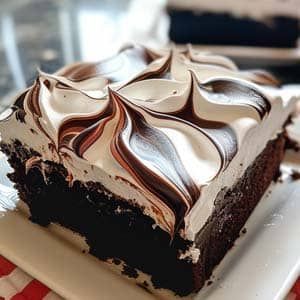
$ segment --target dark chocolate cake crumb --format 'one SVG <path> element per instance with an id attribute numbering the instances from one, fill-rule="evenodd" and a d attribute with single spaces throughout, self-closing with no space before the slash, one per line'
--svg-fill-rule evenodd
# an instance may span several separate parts
<path id="1" fill-rule="evenodd" d="M 207 286 L 210 286 L 213 282 L 214 281 L 210 280 L 207 282 Z"/>
<path id="2" fill-rule="evenodd" d="M 283 183 L 283 179 L 280 175 L 280 177 L 278 177 L 276 182 L 279 183 Z"/>
<path id="3" fill-rule="evenodd" d="M 118 258 L 113 258 L 112 261 L 115 265 L 120 265 L 121 264 L 121 260 L 117 259 Z"/>
<path id="4" fill-rule="evenodd" d="M 286 143 L 285 147 L 286 149 L 290 149 L 295 151 L 298 152 L 300 151 L 300 147 L 299 143 L 295 140 L 291 138 L 287 135 L 286 136 Z"/>
<path id="5" fill-rule="evenodd" d="M 242 234 L 246 234 L 247 233 L 247 229 L 245 228 L 243 228 L 241 232 Z"/>
<path id="6" fill-rule="evenodd" d="M 297 170 L 293 169 L 291 175 L 291 177 L 293 181 L 298 180 L 300 179 L 300 172 Z"/>
<path id="7" fill-rule="evenodd" d="M 151 294 L 152 294 L 148 287 L 148 283 L 144 281 L 143 283 L 136 283 L 137 286 L 143 289 L 147 292 Z"/>
<path id="8" fill-rule="evenodd" d="M 37 134 L 37 132 L 33 129 L 31 128 L 30 130 L 33 134 Z"/>
<path id="9" fill-rule="evenodd" d="M 86 253 L 86 250 L 84 250 L 80 251 L 84 254 Z"/>
<path id="10" fill-rule="evenodd" d="M 137 270 L 125 264 L 123 267 L 122 275 L 123 273 L 123 275 L 127 275 L 130 278 L 136 278 L 138 277 L 138 273 Z"/>
<path id="11" fill-rule="evenodd" d="M 144 286 L 148 287 L 149 285 L 147 281 L 144 281 L 143 284 Z"/>

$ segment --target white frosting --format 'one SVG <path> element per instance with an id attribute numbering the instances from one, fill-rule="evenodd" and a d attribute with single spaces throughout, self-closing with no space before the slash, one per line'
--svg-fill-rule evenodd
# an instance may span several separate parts
<path id="1" fill-rule="evenodd" d="M 131 101 L 130 106 L 143 115 L 147 123 L 166 135 L 174 146 L 187 172 L 201 190 L 201 195 L 185 218 L 185 229 L 181 233 L 183 237 L 193 240 L 196 234 L 203 226 L 213 211 L 215 197 L 223 187 L 231 188 L 264 148 L 269 140 L 276 138 L 288 116 L 292 113 L 297 99 L 290 93 L 286 93 L 284 88 L 263 87 L 239 78 L 248 78 L 238 71 L 233 63 L 220 57 L 201 55 L 201 59 L 226 65 L 226 67 L 194 62 L 173 53 L 170 68 L 171 79 L 151 79 L 134 82 L 119 89 L 118 93 Z M 107 122 L 102 134 L 83 154 L 82 158 L 69 149 L 64 147 L 57 152 L 50 149 L 49 143 L 54 142 L 57 148 L 59 143 L 58 139 L 59 129 L 64 122 L 74 118 L 96 116 L 106 108 L 108 104 L 106 87 L 100 87 L 95 79 L 74 82 L 59 75 L 51 75 L 42 74 L 39 78 L 40 85 L 39 98 L 39 106 L 41 111 L 40 128 L 34 120 L 29 107 L 25 104 L 25 124 L 19 121 L 13 116 L 2 115 L 3 120 L 0 124 L 1 139 L 8 144 L 17 138 L 26 147 L 34 149 L 41 154 L 43 159 L 62 163 L 75 180 L 100 182 L 106 189 L 108 195 L 113 194 L 132 201 L 145 209 L 145 213 L 153 218 L 157 225 L 168 231 L 168 223 L 174 223 L 174 213 L 166 205 L 134 179 L 130 173 L 118 163 L 111 152 L 110 143 L 118 122 L 120 111 L 116 110 L 116 115 Z M 192 127 L 175 120 L 157 118 L 148 110 L 167 114 L 181 110 L 191 91 L 193 87 L 194 109 L 198 116 L 204 119 L 227 123 L 234 130 L 238 141 L 238 151 L 226 168 L 222 170 L 222 161 L 216 146 L 206 135 Z M 217 76 L 235 82 L 238 78 L 240 83 L 268 96 L 272 108 L 262 120 L 257 110 L 222 94 L 216 97 L 205 89 L 198 86 L 198 81 L 204 84 L 210 80 L 217 80 Z M 138 75 L 156 71 L 167 62 L 168 54 L 148 65 L 147 71 L 141 71 Z M 156 166 L 145 162 L 149 168 L 160 176 L 164 176 Z M 156 213 L 157 209 L 164 212 L 163 216 Z M 47 79 L 50 83 L 50 88 L 43 82 Z M 192 69 L 192 73 L 187 70 Z"/>
<path id="2" fill-rule="evenodd" d="M 237 154 L 233 159 L 226 170 L 215 179 L 213 183 L 208 185 L 203 188 L 200 200 L 194 206 L 186 219 L 187 226 L 186 236 L 193 241 L 195 235 L 204 224 L 214 208 L 214 200 L 221 189 L 225 187 L 229 188 L 233 186 L 242 176 L 245 171 L 262 151 L 269 140 L 275 139 L 278 133 L 282 132 L 282 126 L 288 117 L 295 109 L 295 103 L 297 99 L 292 97 L 284 100 L 280 95 L 284 95 L 284 89 L 277 91 L 277 97 L 272 98 L 272 108 L 268 117 L 258 126 L 253 126 L 247 129 L 242 143 Z M 243 122 L 241 122 L 240 127 L 243 127 Z"/>

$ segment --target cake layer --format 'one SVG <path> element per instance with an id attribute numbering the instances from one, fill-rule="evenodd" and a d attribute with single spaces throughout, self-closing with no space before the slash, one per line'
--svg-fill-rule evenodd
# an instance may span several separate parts
<path id="1" fill-rule="evenodd" d="M 171 22 L 170 27 L 170 39 L 176 43 L 208 44 L 213 45 L 233 45 L 250 46 L 296 48 L 299 35 L 299 23 L 300 13 L 298 0 L 271 0 L 249 1 L 245 0 L 237 1 L 233 0 L 221 1 L 212 1 L 204 0 L 200 1 L 192 0 L 183 1 L 173 0 L 169 0 L 169 13 Z"/>
<path id="2" fill-rule="evenodd" d="M 279 48 L 296 48 L 299 35 L 299 18 L 271 16 L 267 20 L 253 19 L 247 16 L 237 16 L 233 14 L 221 12 L 222 13 L 212 13 L 208 11 L 198 12 L 194 10 L 187 10 L 169 9 L 170 23 L 170 39 L 174 42 L 180 44 L 190 43 L 202 45 L 224 45 L 249 46 Z M 255 8 L 255 12 L 260 10 Z"/>
<path id="3" fill-rule="evenodd" d="M 151 281 L 156 288 L 168 288 L 180 295 L 186 295 L 201 288 L 210 275 L 213 269 L 223 257 L 233 244 L 244 224 L 271 181 L 278 176 L 280 162 L 284 152 L 285 135 L 281 134 L 274 140 L 269 142 L 263 151 L 247 169 L 237 183 L 232 187 L 225 187 L 218 194 L 215 200 L 215 208 L 206 223 L 196 237 L 194 242 L 185 241 L 177 232 L 170 244 L 170 237 L 166 232 L 154 224 L 153 219 L 144 215 L 141 208 L 128 203 L 116 195 L 108 194 L 104 187 L 98 182 L 85 182 L 75 181 L 71 187 L 65 179 L 68 173 L 63 165 L 49 161 L 44 161 L 26 170 L 27 161 L 34 159 L 35 161 L 42 155 L 31 149 L 24 147 L 18 140 L 9 144 L 1 142 L 1 149 L 7 155 L 14 172 L 9 177 L 16 185 L 22 200 L 30 207 L 31 220 L 46 227 L 51 222 L 59 224 L 74 231 L 85 237 L 91 253 L 102 260 L 113 259 L 114 263 L 118 264 L 120 259 L 126 263 L 124 273 L 130 276 L 139 276 L 137 271 L 141 271 L 151 276 Z M 188 256 L 183 260 L 182 255 L 188 248 L 199 252 L 199 259 L 193 262 Z"/>

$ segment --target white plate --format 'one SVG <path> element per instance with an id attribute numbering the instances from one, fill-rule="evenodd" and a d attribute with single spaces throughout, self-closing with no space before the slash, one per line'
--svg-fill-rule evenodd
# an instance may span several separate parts
<path id="1" fill-rule="evenodd" d="M 205 288 L 197 295 L 196 299 L 226 300 L 239 299 L 247 300 L 260 299 L 283 299 L 288 292 L 300 273 L 300 180 L 292 182 L 288 176 L 286 180 L 271 187 L 272 193 L 267 192 L 249 219 L 246 225 L 247 233 L 238 239 L 235 246 L 229 252 L 214 273 L 213 283 Z M 69 299 L 142 300 L 153 299 L 155 298 L 123 278 L 115 274 L 103 263 L 87 254 L 83 254 L 75 244 L 71 244 L 56 232 L 43 228 L 28 221 L 22 212 L 19 210 L 6 213 L 0 218 L 0 253 L 9 259 L 31 275 L 44 283 L 64 298 Z M 298 154 L 288 156 L 285 165 L 288 173 L 289 167 L 300 168 L 300 158 Z M 0 161 L 0 184 L 10 184 L 5 177 L 8 167 L 3 157 Z"/>

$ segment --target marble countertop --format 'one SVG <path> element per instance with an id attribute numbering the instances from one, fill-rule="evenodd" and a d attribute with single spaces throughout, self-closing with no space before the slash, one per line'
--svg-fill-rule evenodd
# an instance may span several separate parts
<path id="1" fill-rule="evenodd" d="M 47 72 L 53 72 L 65 64 L 80 60 L 96 60 L 109 55 L 119 39 L 120 31 L 120 22 L 129 6 L 129 0 L 112 1 L 108 0 L 29 0 L 10 0 L 0 2 L 0 110 L 9 105 L 17 92 L 23 89 L 33 81 L 39 68 Z M 300 70 L 299 66 L 276 69 L 275 73 L 286 82 L 300 82 Z"/>

